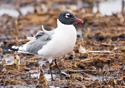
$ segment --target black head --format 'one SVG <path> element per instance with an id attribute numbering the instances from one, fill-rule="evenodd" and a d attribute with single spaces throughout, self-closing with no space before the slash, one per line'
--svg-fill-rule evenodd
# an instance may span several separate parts
<path id="1" fill-rule="evenodd" d="M 63 13 L 62 11 L 58 17 L 59 21 L 64 24 L 69 25 L 73 24 L 75 22 L 83 23 L 83 21 L 75 17 L 73 13 L 72 15 L 72 13 L 68 11 L 64 11 Z"/>

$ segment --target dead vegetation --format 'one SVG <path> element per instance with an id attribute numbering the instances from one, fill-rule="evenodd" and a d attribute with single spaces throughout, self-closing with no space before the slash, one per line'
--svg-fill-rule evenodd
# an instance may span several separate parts
<path id="1" fill-rule="evenodd" d="M 0 19 L 0 75 L 0 87 L 15 87 L 13 86 L 21 87 L 19 86 L 28 87 L 38 87 L 36 88 L 43 87 L 52 86 L 64 88 L 124 88 L 125 86 L 125 54 L 124 56 L 125 50 L 125 11 L 123 10 L 119 13 L 114 14 L 111 16 L 102 16 L 99 11 L 96 14 L 83 12 L 79 9 L 68 9 L 84 20 L 85 24 L 74 24 L 79 32 L 77 42 L 75 46 L 73 51 L 66 55 L 62 57 L 58 58 L 58 63 L 63 71 L 67 73 L 68 77 L 66 75 L 62 75 L 60 80 L 60 77 L 55 67 L 53 73 L 57 73 L 55 77 L 56 81 L 52 81 L 46 80 L 44 73 L 47 74 L 49 73 L 48 67 L 49 63 L 40 58 L 36 56 L 23 54 L 8 50 L 13 45 L 19 45 L 23 44 L 28 41 L 25 36 L 34 36 L 37 32 L 41 30 L 41 24 L 45 25 L 47 29 L 56 27 L 56 19 L 58 15 L 61 11 L 65 10 L 66 6 L 60 5 L 63 7 L 60 11 L 59 9 L 50 9 L 51 3 L 49 4 L 47 12 L 44 7 L 47 1 L 42 1 L 45 3 L 41 5 L 41 10 L 34 9 L 36 11 L 25 16 L 20 15 L 18 18 L 14 18 L 7 15 L 3 15 Z M 38 64 L 42 61 L 41 60 L 46 63 L 42 67 Z M 60 3 L 66 3 L 62 1 L 58 0 L 57 5 L 60 1 Z M 26 2 L 23 0 L 21 3 L 29 3 L 28 1 Z M 34 2 L 34 0 L 32 0 L 30 3 Z M 110 51 L 108 52 L 102 52 L 104 51 Z M 37 5 L 33 5 L 37 7 Z"/>

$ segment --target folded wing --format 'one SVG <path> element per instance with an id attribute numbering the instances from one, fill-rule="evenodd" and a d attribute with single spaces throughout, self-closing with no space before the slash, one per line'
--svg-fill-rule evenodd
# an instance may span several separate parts
<path id="1" fill-rule="evenodd" d="M 29 53 L 33 54 L 37 54 L 37 52 L 41 49 L 42 49 L 43 46 L 48 43 L 51 39 L 51 35 L 48 34 L 42 31 L 41 31 L 37 33 L 34 38 L 25 44 L 19 47 L 19 52 Z"/>

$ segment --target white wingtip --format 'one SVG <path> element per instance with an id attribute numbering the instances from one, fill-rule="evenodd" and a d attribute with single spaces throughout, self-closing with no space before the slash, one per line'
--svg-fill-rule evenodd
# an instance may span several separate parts
<path id="1" fill-rule="evenodd" d="M 18 46 L 11 46 L 12 49 L 18 49 L 20 47 Z"/>
<path id="2" fill-rule="evenodd" d="M 46 31 L 44 27 L 44 25 L 40 26 L 42 27 L 43 31 Z"/>
<path id="3" fill-rule="evenodd" d="M 42 31 L 50 35 L 52 35 L 54 32 L 54 30 L 49 31 L 45 29 L 43 25 L 40 27 L 44 30 Z"/>

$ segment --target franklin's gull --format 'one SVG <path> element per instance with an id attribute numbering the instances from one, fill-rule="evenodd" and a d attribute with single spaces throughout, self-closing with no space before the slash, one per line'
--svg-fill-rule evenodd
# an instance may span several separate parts
<path id="1" fill-rule="evenodd" d="M 65 12 L 61 12 L 58 17 L 57 22 L 57 28 L 51 31 L 49 31 L 45 30 L 42 26 L 43 30 L 43 31 L 38 32 L 30 41 L 23 45 L 19 47 L 18 51 L 24 53 L 29 53 L 37 55 L 40 57 L 45 58 L 51 63 L 55 58 L 58 58 L 62 56 L 67 54 L 68 53 L 73 50 L 74 46 L 75 45 L 77 36 L 76 29 L 73 25 L 74 21 L 75 22 L 83 23 L 83 21 L 75 17 L 72 13 L 68 11 L 63 11 Z M 53 64 L 50 64 L 50 71 L 51 69 L 51 65 Z M 57 66 L 58 66 L 56 62 L 55 62 Z M 52 71 L 51 72 L 52 74 Z M 52 78 L 53 80 L 53 77 Z"/>

